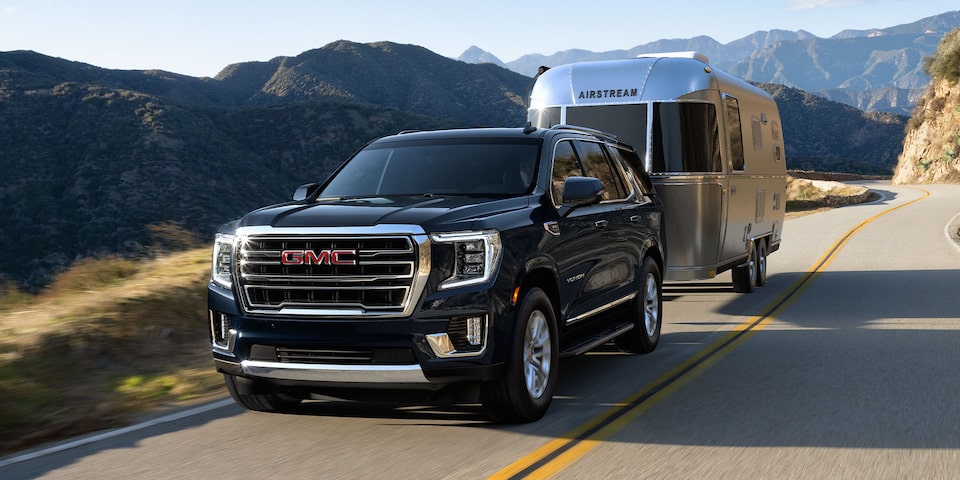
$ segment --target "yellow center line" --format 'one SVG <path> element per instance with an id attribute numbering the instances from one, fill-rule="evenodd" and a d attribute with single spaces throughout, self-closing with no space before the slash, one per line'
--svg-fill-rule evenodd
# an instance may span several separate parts
<path id="1" fill-rule="evenodd" d="M 821 274 L 853 236 L 880 217 L 929 197 L 931 192 L 918 188 L 924 195 L 908 202 L 887 209 L 865 220 L 847 232 L 824 253 L 801 278 L 796 281 L 766 307 L 763 313 L 749 318 L 719 339 L 604 412 L 558 438 L 549 442 L 488 478 L 492 480 L 507 479 L 545 479 L 557 473 L 583 456 L 665 398 L 698 376 L 761 330 L 803 293 L 817 276 Z"/>

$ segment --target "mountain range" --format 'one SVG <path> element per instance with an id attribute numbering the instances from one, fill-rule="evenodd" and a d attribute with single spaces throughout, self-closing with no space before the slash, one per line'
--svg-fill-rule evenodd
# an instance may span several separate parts
<path id="1" fill-rule="evenodd" d="M 528 76 L 534 76 L 540 66 L 553 66 L 573 62 L 635 57 L 640 54 L 674 51 L 698 51 L 707 55 L 714 67 L 724 69 L 748 81 L 779 84 L 794 87 L 864 110 L 876 110 L 908 115 L 930 79 L 923 70 L 923 59 L 933 54 L 944 34 L 960 25 L 960 11 L 952 11 L 898 26 L 865 30 L 844 30 L 829 38 L 822 38 L 808 32 L 779 30 L 759 31 L 724 45 L 708 36 L 699 36 L 687 39 L 664 39 L 623 50 L 596 52 L 581 50 L 566 50 L 549 55 L 529 54 L 505 63 L 475 45 L 460 54 L 459 60 L 471 63 L 492 63 Z"/>
<path id="2" fill-rule="evenodd" d="M 525 121 L 525 100 L 532 78 L 491 64 L 469 64 L 444 57 L 418 46 L 383 42 L 367 44 L 339 41 L 295 56 L 226 66 L 215 78 L 197 78 L 157 70 L 135 71 L 111 70 L 27 51 L 0 52 L 0 246 L 0 295 L 9 281 L 34 292 L 49 282 L 55 274 L 80 258 L 109 255 L 153 255 L 172 248 L 170 231 L 208 242 L 219 225 L 259 206 L 286 200 L 298 184 L 322 180 L 355 150 L 376 137 L 404 130 L 478 126 L 521 126 Z M 788 166 L 795 168 L 889 174 L 898 155 L 907 117 L 875 112 L 868 113 L 788 87 L 764 83 L 780 103 Z"/>

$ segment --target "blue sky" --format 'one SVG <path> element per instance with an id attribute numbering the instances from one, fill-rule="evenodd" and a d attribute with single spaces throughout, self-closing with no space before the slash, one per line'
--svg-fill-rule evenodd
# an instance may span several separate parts
<path id="1" fill-rule="evenodd" d="M 624 49 L 664 38 L 685 38 L 706 34 L 725 44 L 761 29 L 805 30 L 825 38 L 845 29 L 885 28 L 960 8 L 956 0 L 691 0 L 576 1 L 486 0 L 479 2 L 420 0 L 285 1 L 209 0 L 164 0 L 153 2 L 130 0 L 0 0 L 0 51 L 29 50 L 113 69 L 159 69 L 195 76 L 212 76 L 231 63 L 291 56 L 341 39 L 365 43 L 383 40 L 423 46 L 439 54 L 455 58 L 473 44 L 507 62 L 529 53 L 549 54 L 574 48 L 598 51 Z"/>

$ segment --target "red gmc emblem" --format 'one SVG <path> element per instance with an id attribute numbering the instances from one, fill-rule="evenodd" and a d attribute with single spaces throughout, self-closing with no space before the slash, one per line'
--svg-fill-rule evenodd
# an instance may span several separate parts
<path id="1" fill-rule="evenodd" d="M 357 265 L 356 257 L 357 255 L 357 250 L 341 250 L 329 249 L 320 251 L 308 250 L 283 250 L 280 255 L 280 260 L 283 265 Z"/>

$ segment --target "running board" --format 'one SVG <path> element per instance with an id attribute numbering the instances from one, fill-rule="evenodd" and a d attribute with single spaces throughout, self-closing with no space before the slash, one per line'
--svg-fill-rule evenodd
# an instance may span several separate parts
<path id="1" fill-rule="evenodd" d="M 561 352 L 559 356 L 563 357 L 576 356 L 587 352 L 611 340 L 635 327 L 635 323 L 625 323 L 606 331 L 602 332 L 595 336 L 588 339 Z"/>

